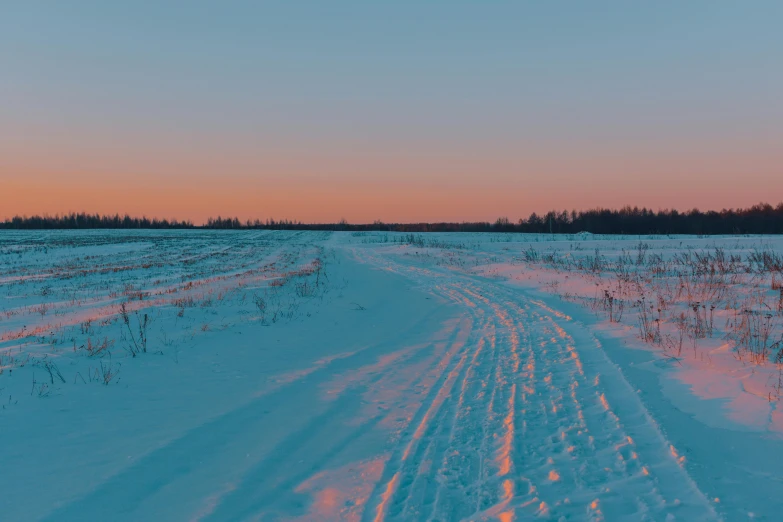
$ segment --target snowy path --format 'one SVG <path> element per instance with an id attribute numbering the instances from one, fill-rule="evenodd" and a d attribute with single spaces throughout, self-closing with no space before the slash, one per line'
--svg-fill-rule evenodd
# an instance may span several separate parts
<path id="1" fill-rule="evenodd" d="M 17 406 L 9 401 L 0 418 L 0 461 L 3 473 L 0 520 L 240 520 L 576 520 L 718 520 L 713 504 L 691 480 L 679 451 L 668 442 L 635 391 L 587 327 L 520 290 L 474 275 L 433 265 L 425 267 L 399 249 L 351 244 L 334 238 L 315 241 L 325 252 L 328 292 L 303 301 L 295 318 L 273 324 L 251 321 L 253 302 L 240 296 L 210 306 L 189 308 L 184 318 L 160 319 L 162 333 L 176 331 L 177 320 L 195 330 L 183 343 L 123 363 L 120 385 L 72 384 L 84 361 L 75 356 L 60 363 L 68 382 L 49 398 L 30 395 L 30 377 L 41 368 L 27 366 L 5 376 L 3 395 L 23 397 Z"/>
<path id="2" fill-rule="evenodd" d="M 569 317 L 493 283 L 451 273 L 398 265 L 371 254 L 367 261 L 416 279 L 421 285 L 462 305 L 470 316 L 470 327 L 465 340 L 454 346 L 440 361 L 441 373 L 388 462 L 363 518 L 367 520 L 394 520 L 527 519 L 533 517 L 602 520 L 636 519 L 661 520 L 673 517 L 684 520 L 712 520 L 718 518 L 709 503 L 684 470 L 676 449 L 667 443 L 619 369 L 606 358 L 597 340 L 571 322 Z"/>

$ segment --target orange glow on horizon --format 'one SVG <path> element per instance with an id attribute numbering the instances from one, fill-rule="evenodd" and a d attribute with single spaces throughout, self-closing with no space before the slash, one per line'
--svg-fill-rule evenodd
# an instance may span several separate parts
<path id="1" fill-rule="evenodd" d="M 202 153 L 195 147 L 190 157 L 180 150 L 143 160 L 109 154 L 83 157 L 55 148 L 50 157 L 38 158 L 30 147 L 24 151 L 10 150 L 0 157 L 0 219 L 23 215 L 81 212 L 186 219 L 198 224 L 217 216 L 245 219 L 290 219 L 306 222 L 336 222 L 343 218 L 352 223 L 386 222 L 491 221 L 503 216 L 515 221 L 536 212 L 604 207 L 617 208 L 627 205 L 652 208 L 713 209 L 746 207 L 763 201 L 778 204 L 771 195 L 783 194 L 783 159 L 778 152 L 752 158 L 729 154 L 700 157 L 697 152 L 650 159 L 639 151 L 611 156 L 580 150 L 560 158 L 554 151 L 541 151 L 522 160 L 507 151 L 503 154 L 457 154 L 413 153 L 397 156 L 369 152 L 355 155 L 321 152 L 299 157 L 290 150 L 261 159 L 237 154 L 221 161 L 214 150 Z"/>
<path id="2" fill-rule="evenodd" d="M 567 210 L 600 207 L 618 208 L 627 204 L 651 208 L 714 209 L 746 207 L 762 201 L 777 204 L 765 196 L 781 194 L 783 190 L 759 191 L 748 185 L 737 186 L 708 198 L 698 187 L 681 186 L 676 192 L 657 185 L 643 191 L 619 190 L 604 191 L 599 185 L 591 187 L 579 182 L 574 190 L 560 190 L 545 186 L 531 191 L 522 186 L 497 187 L 465 184 L 439 187 L 422 183 L 398 184 L 346 183 L 342 186 L 327 182 L 289 183 L 264 188 L 261 184 L 249 184 L 244 187 L 239 183 L 211 181 L 188 184 L 141 181 L 137 182 L 106 180 L 81 184 L 67 181 L 70 177 L 37 182 L 28 177 L 21 176 L 12 180 L 0 179 L 0 220 L 16 215 L 53 214 L 79 212 L 187 219 L 197 224 L 205 222 L 208 217 L 238 217 L 242 219 L 293 219 L 305 222 L 336 222 L 343 218 L 352 223 L 368 223 L 378 219 L 385 222 L 492 221 L 504 215 L 514 221 L 535 211 L 541 213 L 553 209 Z"/>

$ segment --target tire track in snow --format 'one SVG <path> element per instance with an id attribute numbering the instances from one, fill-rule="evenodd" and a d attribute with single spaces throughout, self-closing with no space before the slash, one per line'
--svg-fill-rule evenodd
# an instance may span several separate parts
<path id="1" fill-rule="evenodd" d="M 374 520 L 518 520 L 533 517 L 599 520 L 633 519 L 644 520 L 718 520 L 714 509 L 686 472 L 675 449 L 671 447 L 618 367 L 612 364 L 593 335 L 566 315 L 522 294 L 480 278 L 400 264 L 372 253 L 369 261 L 411 278 L 429 290 L 465 306 L 475 321 L 457 363 L 453 363 L 436 394 L 423 404 L 425 424 L 417 424 L 416 433 L 427 436 L 406 440 L 401 459 L 392 458 L 378 487 L 381 494 L 371 498 L 364 518 Z M 442 456 L 438 471 L 433 473 L 433 457 Z"/>
<path id="2" fill-rule="evenodd" d="M 444 423 L 452 402 L 450 395 L 452 388 L 466 369 L 465 364 L 470 354 L 465 350 L 466 338 L 454 342 L 443 361 L 441 377 L 431 390 L 411 424 L 412 433 L 391 457 L 374 496 L 379 497 L 372 519 L 378 521 L 410 510 L 408 499 L 412 484 L 427 470 L 423 466 L 433 458 L 437 451 L 436 445 L 440 429 Z M 456 300 L 462 297 L 448 291 L 443 293 Z M 467 338 L 471 340 L 469 332 Z"/>

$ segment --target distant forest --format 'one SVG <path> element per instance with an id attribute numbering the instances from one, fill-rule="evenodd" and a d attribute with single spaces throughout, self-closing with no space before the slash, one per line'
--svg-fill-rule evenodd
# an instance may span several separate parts
<path id="1" fill-rule="evenodd" d="M 717 211 L 701 211 L 653 210 L 628 206 L 618 210 L 600 209 L 577 211 L 553 211 L 540 215 L 533 213 L 527 218 L 514 223 L 503 217 L 494 222 L 432 223 L 384 223 L 379 221 L 369 224 L 350 224 L 344 221 L 338 223 L 310 224 L 286 220 L 253 220 L 241 221 L 236 218 L 210 218 L 205 225 L 198 226 L 189 221 L 166 220 L 120 216 L 105 216 L 96 214 L 76 213 L 52 216 L 18 216 L 0 223 L 0 229 L 256 229 L 432 232 L 511 232 L 569 234 L 583 232 L 598 234 L 689 234 L 702 235 L 725 234 L 783 234 L 783 202 L 774 207 L 769 204 L 760 204 L 744 209 L 732 209 Z"/>

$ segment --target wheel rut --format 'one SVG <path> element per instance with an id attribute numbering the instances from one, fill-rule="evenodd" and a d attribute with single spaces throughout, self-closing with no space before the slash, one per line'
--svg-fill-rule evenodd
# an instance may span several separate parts
<path id="1" fill-rule="evenodd" d="M 368 260 L 385 269 L 408 276 L 433 293 L 463 306 L 470 325 L 463 342 L 454 348 L 437 386 L 420 407 L 421 412 L 389 461 L 364 514 L 364 520 L 526 520 L 534 516 L 548 519 L 613 520 L 629 518 L 640 520 L 719 520 L 709 502 L 689 477 L 675 449 L 670 446 L 620 370 L 609 361 L 595 336 L 564 314 L 505 286 L 453 271 L 422 268 L 375 256 Z"/>

